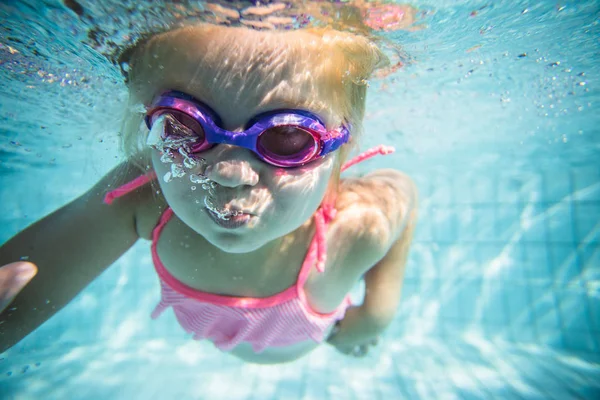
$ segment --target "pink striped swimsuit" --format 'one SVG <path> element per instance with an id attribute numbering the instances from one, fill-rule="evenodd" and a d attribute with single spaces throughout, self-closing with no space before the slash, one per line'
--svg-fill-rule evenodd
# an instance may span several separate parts
<path id="1" fill-rule="evenodd" d="M 351 305 L 349 296 L 331 313 L 324 314 L 314 311 L 307 302 L 304 285 L 313 266 L 323 273 L 326 257 L 325 234 L 327 225 L 335 216 L 335 208 L 323 204 L 315 213 L 316 232 L 300 270 L 296 284 L 280 293 L 264 298 L 251 298 L 227 296 L 203 292 L 185 285 L 170 274 L 161 261 L 156 248 L 162 230 L 175 213 L 169 208 L 163 213 L 158 224 L 153 230 L 151 247 L 154 266 L 160 280 L 161 290 L 161 300 L 151 315 L 154 320 L 167 308 L 172 308 L 178 321 L 185 331 L 192 334 L 195 340 L 209 339 L 218 348 L 225 351 L 233 349 L 242 342 L 250 343 L 254 352 L 258 353 L 269 347 L 289 346 L 310 339 L 318 343 L 326 339 L 325 334 L 334 323 L 343 318 L 347 308 Z M 151 173 L 140 177 L 108 193 L 105 198 L 105 203 L 110 204 L 113 200 L 130 192 L 154 179 L 155 175 Z M 380 146 L 364 153 L 345 164 L 344 169 L 376 154 L 387 154 L 393 151 L 391 147 Z"/>

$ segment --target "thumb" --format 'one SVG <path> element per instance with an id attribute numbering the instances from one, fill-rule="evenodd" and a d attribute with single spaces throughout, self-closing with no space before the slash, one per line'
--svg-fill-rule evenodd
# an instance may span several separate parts
<path id="1" fill-rule="evenodd" d="M 38 270 L 35 264 L 31 263 L 32 262 L 19 261 L 0 267 L 0 313 L 11 303 L 14 298 L 24 287 L 36 275 Z"/>

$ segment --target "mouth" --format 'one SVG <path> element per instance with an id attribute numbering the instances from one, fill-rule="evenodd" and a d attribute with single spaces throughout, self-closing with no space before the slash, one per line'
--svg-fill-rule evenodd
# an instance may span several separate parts
<path id="1" fill-rule="evenodd" d="M 221 219 L 216 213 L 206 207 L 204 210 L 208 215 L 211 220 L 216 224 L 222 227 L 229 229 L 234 229 L 239 228 L 247 224 L 251 219 L 254 215 L 245 212 L 237 211 L 237 215 L 232 215 L 227 219 Z"/>

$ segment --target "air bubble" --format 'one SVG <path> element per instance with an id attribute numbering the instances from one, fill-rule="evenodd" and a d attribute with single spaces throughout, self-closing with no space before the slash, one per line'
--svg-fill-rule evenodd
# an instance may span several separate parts
<path id="1" fill-rule="evenodd" d="M 227 210 L 219 210 L 216 208 L 208 197 L 209 196 L 205 196 L 204 199 L 204 203 L 206 207 L 207 208 L 211 211 L 220 219 L 225 220 L 229 220 L 233 213 Z"/>
<path id="2" fill-rule="evenodd" d="M 195 174 L 191 174 L 190 177 L 190 181 L 193 183 L 205 185 L 209 183 L 210 181 L 208 178 L 202 175 Z M 208 189 L 204 187 L 203 187 L 203 189 Z"/>
<path id="3" fill-rule="evenodd" d="M 195 174 L 191 174 L 190 177 L 190 181 L 193 183 L 201 183 L 202 179 L 197 175 Z"/>
<path id="4" fill-rule="evenodd" d="M 172 155 L 170 151 L 165 151 L 161 156 L 160 161 L 163 163 L 172 163 L 174 160 Z"/>
<path id="5" fill-rule="evenodd" d="M 184 169 L 181 164 L 175 163 L 174 162 L 171 166 L 171 172 L 173 177 L 175 178 L 179 178 L 185 176 L 186 173 Z"/>
<path id="6" fill-rule="evenodd" d="M 199 163 L 192 158 L 188 156 L 184 158 L 184 166 L 189 169 L 193 168 Z"/>

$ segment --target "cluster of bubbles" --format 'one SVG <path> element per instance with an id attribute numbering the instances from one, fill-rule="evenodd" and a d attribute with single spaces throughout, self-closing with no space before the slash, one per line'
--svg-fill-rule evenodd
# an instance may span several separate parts
<path id="1" fill-rule="evenodd" d="M 168 183 L 175 179 L 183 178 L 188 175 L 188 171 L 194 169 L 201 172 L 189 174 L 190 183 L 194 184 L 190 187 L 192 191 L 196 191 L 198 184 L 202 189 L 207 191 L 207 195 L 204 196 L 203 204 L 220 219 L 224 220 L 228 220 L 233 216 L 239 215 L 239 211 L 232 211 L 216 207 L 212 199 L 216 195 L 215 190 L 218 184 L 207 177 L 204 173 L 206 171 L 207 163 L 205 159 L 192 153 L 192 146 L 197 143 L 197 137 L 192 130 L 180 123 L 177 119 L 168 114 L 160 117 L 154 124 L 149 134 L 147 144 L 162 153 L 160 161 L 165 164 L 171 164 L 170 170 L 163 177 L 163 182 Z M 169 135 L 163 135 L 164 128 L 168 123 L 171 131 Z M 181 161 L 177 160 L 176 154 L 181 155 Z M 196 203 L 200 204 L 200 200 L 196 200 Z"/>

